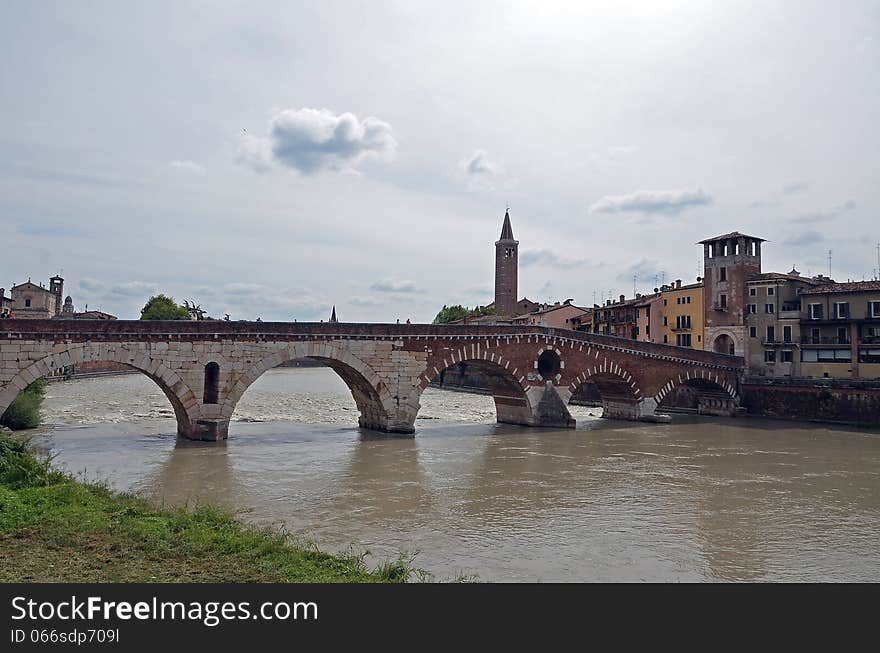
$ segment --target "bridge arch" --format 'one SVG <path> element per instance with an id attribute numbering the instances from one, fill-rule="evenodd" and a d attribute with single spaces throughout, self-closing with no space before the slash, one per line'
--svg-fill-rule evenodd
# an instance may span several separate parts
<path id="1" fill-rule="evenodd" d="M 632 374 L 615 362 L 605 359 L 577 374 L 568 387 L 570 397 L 574 397 L 583 386 L 592 383 L 598 392 L 603 406 L 603 417 L 622 419 L 639 419 L 653 413 L 653 402 L 645 402 L 645 398 L 637 380 Z"/>
<path id="2" fill-rule="evenodd" d="M 527 425 L 535 425 L 535 400 L 530 394 L 531 387 L 525 382 L 525 376 L 516 377 L 520 371 L 512 362 L 496 351 L 489 349 L 481 349 L 479 353 L 470 352 L 464 347 L 460 350 L 451 352 L 448 358 L 442 360 L 443 366 L 433 366 L 422 375 L 419 384 L 420 395 L 430 383 L 450 369 L 462 363 L 479 372 L 486 381 L 495 404 L 496 412 L 496 420 L 500 423 Z"/>
<path id="3" fill-rule="evenodd" d="M 740 400 L 737 388 L 724 375 L 720 375 L 709 370 L 695 369 L 675 376 L 654 395 L 658 407 L 671 409 L 678 408 L 692 409 L 699 414 L 730 416 L 735 414 Z"/>
<path id="4" fill-rule="evenodd" d="M 386 385 L 369 365 L 342 344 L 331 341 L 327 342 L 305 342 L 295 343 L 273 354 L 261 358 L 242 374 L 236 377 L 230 377 L 221 396 L 220 416 L 226 420 L 231 418 L 239 401 L 247 389 L 266 371 L 291 360 L 302 358 L 314 359 L 333 369 L 347 385 L 359 410 L 359 425 L 364 428 L 388 431 L 397 414 L 397 402 Z"/>
<path id="5" fill-rule="evenodd" d="M 116 362 L 141 372 L 159 386 L 171 404 L 175 414 L 179 434 L 190 438 L 196 429 L 199 416 L 199 403 L 192 391 L 178 374 L 169 369 L 162 363 L 139 350 L 132 351 L 121 345 L 109 345 L 85 343 L 72 345 L 59 351 L 51 353 L 24 366 L 4 387 L 0 394 L 0 415 L 4 412 L 23 389 L 36 379 L 51 375 L 54 370 L 84 362 Z"/>

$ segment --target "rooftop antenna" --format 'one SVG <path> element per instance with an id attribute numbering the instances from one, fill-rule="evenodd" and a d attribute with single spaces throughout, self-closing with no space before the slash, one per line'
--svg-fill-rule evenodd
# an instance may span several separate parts
<path id="1" fill-rule="evenodd" d="M 876 246 L 877 254 L 877 260 L 878 264 L 877 273 L 874 277 L 878 280 L 880 280 L 880 244 L 879 242 Z"/>
<path id="2" fill-rule="evenodd" d="M 832 272 L 831 274 L 832 264 L 832 257 L 833 251 L 829 248 L 827 258 L 828 256 L 828 267 L 829 275 L 828 273 L 829 278 L 832 278 Z"/>
<path id="3" fill-rule="evenodd" d="M 665 270 L 661 270 L 660 274 L 661 276 L 661 286 L 664 285 L 665 285 Z"/>
<path id="4" fill-rule="evenodd" d="M 633 296 L 634 298 L 636 294 L 636 290 L 637 276 L 635 273 L 633 276 Z"/>

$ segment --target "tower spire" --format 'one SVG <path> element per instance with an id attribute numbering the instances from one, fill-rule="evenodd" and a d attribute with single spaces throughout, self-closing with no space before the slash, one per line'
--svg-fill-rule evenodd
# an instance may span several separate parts
<path id="1" fill-rule="evenodd" d="M 509 214 L 509 206 L 505 213 L 501 234 L 499 240 L 506 241 L 504 240 L 510 241 L 515 240 L 512 230 Z"/>
<path id="2" fill-rule="evenodd" d="M 335 305 L 333 305 L 330 319 L 329 320 L 330 323 L 336 323 L 338 322 L 335 309 Z"/>

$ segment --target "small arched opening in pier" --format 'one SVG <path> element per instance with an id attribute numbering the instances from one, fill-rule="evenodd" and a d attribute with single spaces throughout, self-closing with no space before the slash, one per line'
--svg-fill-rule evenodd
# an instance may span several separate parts
<path id="1" fill-rule="evenodd" d="M 205 374 L 203 394 L 203 403 L 208 404 L 217 404 L 219 391 L 219 376 L 220 368 L 218 362 L 209 362 L 205 367 Z"/>
<path id="2" fill-rule="evenodd" d="M 735 355 L 735 344 L 734 340 L 730 335 L 722 333 L 715 338 L 712 347 L 714 352 L 730 355 Z"/>

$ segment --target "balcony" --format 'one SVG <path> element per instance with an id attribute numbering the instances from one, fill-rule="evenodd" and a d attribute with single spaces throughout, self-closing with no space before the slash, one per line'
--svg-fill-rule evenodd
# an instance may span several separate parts
<path id="1" fill-rule="evenodd" d="M 727 305 L 725 304 L 713 304 L 713 310 L 718 311 L 727 311 L 728 309 Z"/>
<path id="2" fill-rule="evenodd" d="M 824 336 L 817 337 L 807 336 L 802 336 L 801 340 L 801 344 L 808 345 L 851 345 L 851 338 L 828 337 Z"/>
<path id="3" fill-rule="evenodd" d="M 799 309 L 795 310 L 786 310 L 784 309 L 779 311 L 777 315 L 778 319 L 782 320 L 787 319 L 801 319 L 801 312 Z"/>

